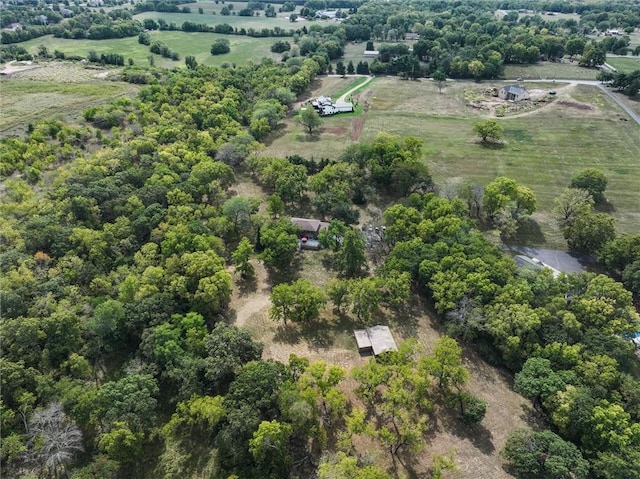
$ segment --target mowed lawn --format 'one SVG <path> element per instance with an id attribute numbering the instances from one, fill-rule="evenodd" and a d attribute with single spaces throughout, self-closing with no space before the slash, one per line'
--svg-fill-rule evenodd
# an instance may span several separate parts
<path id="1" fill-rule="evenodd" d="M 316 138 L 309 138 L 298 125 L 291 125 L 274 140 L 264 154 L 299 154 L 303 156 L 335 158 L 347 146 L 355 141 L 370 141 L 380 132 L 416 136 L 425 142 L 425 159 L 439 187 L 453 181 L 466 180 L 486 184 L 497 176 L 506 175 L 532 188 L 538 199 L 538 212 L 535 217 L 543 235 L 529 240 L 552 247 L 565 247 L 563 239 L 551 216 L 553 201 L 569 183 L 572 176 L 582 169 L 591 166 L 603 169 L 609 180 L 607 195 L 620 232 L 636 233 L 640 224 L 640 189 L 636 186 L 640 172 L 640 127 L 630 121 L 621 121 L 626 115 L 607 97 L 596 88 L 589 86 L 564 86 L 548 82 L 548 88 L 558 89 L 556 102 L 536 111 L 499 120 L 504 127 L 506 144 L 501 147 L 484 147 L 476 142 L 472 130 L 474 123 L 487 116 L 487 112 L 468 107 L 463 99 L 465 90 L 479 88 L 477 84 L 461 82 L 452 83 L 440 94 L 431 81 L 411 82 L 389 77 L 379 79 L 362 93 L 369 97 L 369 110 L 360 118 L 333 117 L 324 120 L 322 133 Z M 358 139 L 354 135 L 358 123 L 365 121 Z M 491 87 L 492 83 L 486 82 L 479 87 Z"/>
<path id="2" fill-rule="evenodd" d="M 607 58 L 607 63 L 615 68 L 618 72 L 627 74 L 640 69 L 640 58 L 636 57 L 622 58 L 614 57 Z"/>
<path id="3" fill-rule="evenodd" d="M 200 64 L 211 65 L 219 65 L 224 63 L 245 64 L 248 60 L 259 61 L 264 57 L 280 59 L 281 55 L 271 53 L 270 47 L 278 39 L 272 38 L 254 38 L 236 35 L 226 35 L 210 33 L 171 31 L 151 31 L 151 42 L 160 41 L 164 43 L 171 49 L 180 53 L 180 60 L 175 61 L 156 55 L 150 54 L 149 47 L 138 43 L 137 37 L 118 39 L 96 40 L 77 40 L 56 38 L 52 36 L 41 37 L 19 44 L 32 53 L 36 53 L 39 45 L 45 44 L 51 53 L 56 49 L 68 55 L 78 55 L 86 57 L 91 50 L 99 54 L 115 53 L 122 54 L 127 59 L 132 58 L 135 64 L 147 66 L 149 64 L 148 57 L 153 55 L 155 65 L 168 68 L 177 67 L 184 67 L 184 56 L 189 55 L 194 55 Z M 213 56 L 210 53 L 211 44 L 218 38 L 228 38 L 231 50 L 228 54 Z M 291 40 L 288 36 L 284 40 Z"/>

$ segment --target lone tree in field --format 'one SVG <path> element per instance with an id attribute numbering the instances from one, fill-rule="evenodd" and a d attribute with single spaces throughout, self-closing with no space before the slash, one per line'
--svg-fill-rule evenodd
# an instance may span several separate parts
<path id="1" fill-rule="evenodd" d="M 318 130 L 322 122 L 320 115 L 311 107 L 307 107 L 300 112 L 297 119 L 298 123 L 304 127 L 307 131 L 309 135 L 311 135 Z"/>
<path id="2" fill-rule="evenodd" d="M 474 125 L 473 130 L 481 139 L 483 143 L 495 142 L 499 142 L 502 138 L 503 132 L 503 128 L 501 124 L 495 120 L 488 119 L 490 120 L 486 120 L 478 122 Z"/>
<path id="3" fill-rule="evenodd" d="M 604 202 L 604 192 L 607 186 L 607 179 L 602 170 L 595 168 L 586 168 L 579 172 L 572 180 L 570 186 L 572 188 L 582 189 L 588 191 L 591 195 L 596 204 Z"/>
<path id="4" fill-rule="evenodd" d="M 446 74 L 441 70 L 437 70 L 433 73 L 432 77 L 434 81 L 436 81 L 437 85 L 439 89 L 439 93 L 441 93 L 442 89 L 446 82 Z"/>

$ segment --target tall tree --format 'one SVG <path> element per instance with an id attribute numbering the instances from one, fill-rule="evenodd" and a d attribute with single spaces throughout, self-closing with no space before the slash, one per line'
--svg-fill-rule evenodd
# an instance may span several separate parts
<path id="1" fill-rule="evenodd" d="M 607 179 L 602 170 L 595 168 L 588 168 L 581 171 L 574 177 L 572 179 L 570 186 L 572 188 L 576 188 L 588 191 L 596 203 L 600 203 L 604 201 L 604 192 L 606 189 L 607 183 Z"/>
<path id="2" fill-rule="evenodd" d="M 296 121 L 306 129 L 308 134 L 311 135 L 318 130 L 322 123 L 322 119 L 315 109 L 309 106 L 305 107 L 307 108 L 302 109 L 296 119 Z"/>
<path id="3" fill-rule="evenodd" d="M 366 247 L 365 240 L 359 232 L 352 228 L 345 232 L 341 246 L 336 255 L 336 263 L 339 269 L 345 276 L 350 277 L 359 276 L 363 271 L 367 269 L 367 262 L 365 252 Z"/>

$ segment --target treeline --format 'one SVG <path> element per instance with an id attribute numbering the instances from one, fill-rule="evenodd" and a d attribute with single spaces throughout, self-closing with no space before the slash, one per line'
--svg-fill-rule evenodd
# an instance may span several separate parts
<path id="1" fill-rule="evenodd" d="M 233 27 L 226 23 L 211 25 L 186 21 L 179 25 L 173 22 L 166 22 L 163 18 L 157 19 L 144 19 L 142 25 L 145 30 L 175 31 L 194 32 L 205 32 L 226 34 L 243 35 L 254 37 L 278 37 L 291 36 L 299 34 L 303 31 L 299 29 L 296 30 L 292 29 L 286 30 L 279 27 L 269 28 L 264 28 L 257 30 L 253 28 Z"/>
<path id="2" fill-rule="evenodd" d="M 160 458 L 152 449 L 164 423 L 157 421 L 166 405 L 174 411 L 177 403 L 202 395 L 205 402 L 226 393 L 245 362 L 260 359 L 260 348 L 243 332 L 219 324 L 231 296 L 232 278 L 224 266 L 237 244 L 241 225 L 229 188 L 235 180 L 234 167 L 259 146 L 243 126 L 264 118 L 266 106 L 295 100 L 294 90 L 304 91 L 318 72 L 314 61 L 308 60 L 295 72 L 270 62 L 246 68 L 222 69 L 204 68 L 168 74 L 162 85 L 147 86 L 136 100 L 122 99 L 112 104 L 86 110 L 85 118 L 93 127 L 75 129 L 54 121 L 31 126 L 26 137 L 2 140 L 1 164 L 7 196 L 2 205 L 2 238 L 17 233 L 10 241 L 3 241 L 0 252 L 3 345 L 13 344 L 2 354 L 3 400 L 1 460 L 3 471 L 59 475 L 74 466 L 76 479 L 102 470 L 101 477 L 115 477 L 148 464 L 182 472 L 173 455 L 178 441 L 191 441 L 178 418 L 167 427 L 167 453 Z M 249 449 L 248 441 L 235 437 L 233 414 L 243 418 L 248 396 L 238 390 L 237 413 L 231 396 L 224 400 L 230 426 L 215 445 L 229 457 Z M 56 165 L 56 185 L 47 198 L 37 196 L 29 184 L 39 184 L 41 173 Z M 165 331 L 184 336 L 185 355 L 165 355 Z M 234 337 L 238 339 L 229 357 L 216 353 Z M 83 148 L 88 145 L 99 151 L 84 158 Z M 221 467 L 235 468 L 232 456 Z M 54 433 L 64 428 L 64 442 Z M 51 466 L 51 455 L 62 458 Z M 247 419 L 251 425 L 257 416 L 253 413 Z M 19 170 L 21 178 L 7 178 Z M 87 455 L 74 456 L 82 448 Z M 186 412 L 180 405 L 177 417 Z"/>
<path id="3" fill-rule="evenodd" d="M 595 66 L 603 63 L 607 50 L 624 54 L 629 44 L 628 37 L 612 40 L 607 38 L 600 43 L 585 38 L 596 27 L 590 21 L 578 22 L 572 19 L 552 21 L 538 15 L 531 15 L 520 18 L 517 11 L 510 12 L 501 19 L 497 18 L 494 11 L 496 6 L 485 2 L 468 2 L 445 6 L 440 2 L 415 2 L 408 6 L 403 2 L 388 2 L 370 1 L 359 7 L 357 12 L 344 21 L 342 27 L 348 32 L 357 27 L 357 38 L 363 40 L 375 40 L 387 42 L 377 65 L 371 70 L 380 73 L 396 73 L 399 67 L 392 62 L 401 62 L 400 70 L 416 71 L 416 64 L 411 55 L 422 63 L 418 76 L 429 75 L 438 70 L 442 71 L 448 76 L 458 78 L 496 78 L 501 74 L 503 63 L 535 63 L 541 60 L 555 61 L 566 55 L 580 57 L 584 66 Z M 407 33 L 419 34 L 419 40 L 412 44 L 412 53 L 405 44 L 392 43 L 404 39 Z M 640 23 L 640 14 L 632 13 L 626 20 L 629 29 Z M 626 5 L 617 5 L 622 18 L 626 10 Z M 347 39 L 354 39 L 347 32 Z"/>
<path id="4" fill-rule="evenodd" d="M 134 36 L 143 31 L 140 23 L 132 18 L 131 12 L 121 9 L 117 9 L 106 13 L 90 12 L 77 15 L 71 18 L 64 19 L 57 24 L 38 26 L 31 26 L 24 29 L 12 31 L 5 30 L 1 31 L 1 43 L 17 43 L 48 34 L 52 34 L 58 38 L 81 39 L 89 39 L 96 40 L 114 38 L 122 38 Z"/>

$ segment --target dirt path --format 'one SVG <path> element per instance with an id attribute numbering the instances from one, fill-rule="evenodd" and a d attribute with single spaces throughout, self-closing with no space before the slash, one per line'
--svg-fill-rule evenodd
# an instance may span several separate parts
<path id="1" fill-rule="evenodd" d="M 234 279 L 235 283 L 232 296 L 230 303 L 230 308 L 234 314 L 232 315 L 234 324 L 239 327 L 247 327 L 253 318 L 260 315 L 266 315 L 270 303 L 269 296 L 271 289 L 268 283 L 267 273 L 261 261 L 253 260 L 251 262 L 255 268 L 256 274 L 253 281 L 243 282 L 240 280 L 238 275 L 234 275 Z M 228 271 L 233 275 L 233 267 Z"/>
<path id="2" fill-rule="evenodd" d="M 341 96 L 337 101 L 336 99 L 336 103 L 340 102 L 344 102 L 346 98 L 347 98 L 355 91 L 363 87 L 373 80 L 376 77 L 372 76 L 367 76 L 367 77 L 366 81 L 352 88 Z"/>

